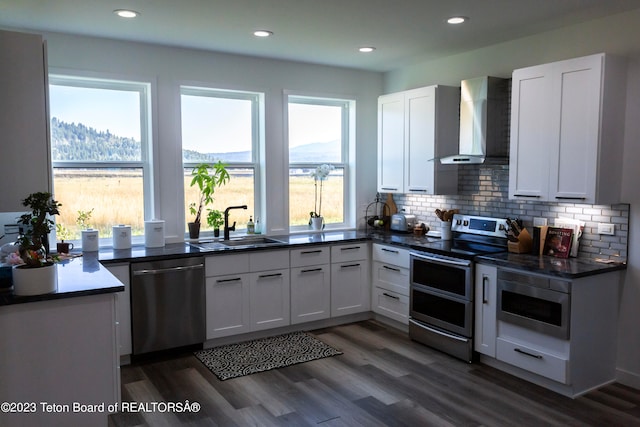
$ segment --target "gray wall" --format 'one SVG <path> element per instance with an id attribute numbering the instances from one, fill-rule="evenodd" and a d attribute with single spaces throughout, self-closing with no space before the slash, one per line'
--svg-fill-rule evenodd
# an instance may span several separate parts
<path id="1" fill-rule="evenodd" d="M 425 60 L 414 65 L 385 74 L 385 93 L 389 93 L 432 84 L 456 85 L 463 79 L 486 75 L 509 78 L 513 69 L 602 52 L 626 56 L 629 61 L 627 84 L 627 106 L 625 132 L 625 164 L 608 165 L 608 167 L 623 167 L 623 201 L 629 204 L 628 233 L 628 266 L 622 288 L 621 306 L 619 319 L 618 378 L 621 382 L 640 388 L 640 286 L 640 180 L 640 169 L 637 164 L 640 157 L 640 65 L 640 8 L 633 11 L 533 36 L 515 40 L 466 53 L 432 61 Z M 610 217 L 614 220 L 624 220 L 625 205 L 599 208 L 588 205 L 576 206 L 555 205 L 551 204 L 538 207 L 542 214 L 563 210 L 583 209 L 578 215 Z M 419 204 L 425 204 L 424 211 L 428 216 L 435 205 L 472 200 L 472 194 L 461 198 L 454 198 L 450 201 L 437 199 L 414 201 Z M 498 192 L 504 192 L 503 185 L 498 185 Z M 512 205 L 505 205 L 505 209 L 513 209 Z M 531 210 L 528 205 L 523 211 Z"/>

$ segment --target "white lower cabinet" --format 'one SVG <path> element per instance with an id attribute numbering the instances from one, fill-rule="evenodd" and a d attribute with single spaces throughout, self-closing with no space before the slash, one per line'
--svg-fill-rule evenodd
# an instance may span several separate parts
<path id="1" fill-rule="evenodd" d="M 288 325 L 290 321 L 290 307 L 289 250 L 275 250 L 225 255 L 215 255 L 207 257 L 205 261 L 206 287 L 206 338 L 210 339 Z"/>
<path id="2" fill-rule="evenodd" d="M 291 250 L 291 322 L 294 324 L 329 318 L 331 314 L 331 295 L 330 246 L 313 246 Z"/>
<path id="3" fill-rule="evenodd" d="M 289 269 L 283 269 L 281 270 L 271 270 L 266 272 L 252 273 L 251 277 L 250 300 L 250 306 L 251 330 L 255 331 L 289 325 L 290 323 L 290 284 Z"/>
<path id="4" fill-rule="evenodd" d="M 392 246 L 374 243 L 372 247 L 372 304 L 371 309 L 376 313 L 408 325 L 409 321 L 409 310 L 410 256 L 408 250 Z"/>
<path id="5" fill-rule="evenodd" d="M 331 317 L 370 311 L 371 289 L 369 281 L 370 274 L 368 258 L 368 244 L 364 242 L 354 244 L 342 245 L 336 245 L 331 248 Z"/>
<path id="6" fill-rule="evenodd" d="M 250 275 L 246 273 L 233 275 L 212 277 L 206 279 L 206 338 L 209 339 L 249 332 L 250 328 Z"/>
<path id="7" fill-rule="evenodd" d="M 116 264 L 107 265 L 106 268 L 123 284 L 125 288 L 124 292 L 120 292 L 116 293 L 116 312 L 118 329 L 119 345 L 119 356 L 130 355 L 132 351 L 131 312 L 130 301 L 130 272 L 128 263 Z"/>
<path id="8" fill-rule="evenodd" d="M 497 325 L 496 315 L 497 305 L 497 267 L 483 264 L 476 264 L 475 277 L 475 295 L 474 350 L 487 356 L 496 357 L 496 347 Z"/>

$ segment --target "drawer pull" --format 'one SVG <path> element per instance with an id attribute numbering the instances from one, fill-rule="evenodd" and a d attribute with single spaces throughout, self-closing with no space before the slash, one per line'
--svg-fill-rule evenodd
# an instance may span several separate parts
<path id="1" fill-rule="evenodd" d="M 356 246 L 354 247 L 340 248 L 341 251 L 358 250 L 360 249 L 360 246 Z"/>
<path id="2" fill-rule="evenodd" d="M 532 198 L 539 198 L 542 196 L 538 195 L 534 195 L 518 194 L 514 194 L 514 197 Z"/>
<path id="3" fill-rule="evenodd" d="M 382 251 L 398 254 L 400 252 L 397 250 L 392 250 L 384 248 L 381 248 Z"/>
<path id="4" fill-rule="evenodd" d="M 346 268 L 359 267 L 360 265 L 358 262 L 357 264 L 353 264 L 341 265 L 340 268 Z"/>
<path id="5" fill-rule="evenodd" d="M 524 355 L 538 359 L 542 359 L 543 357 L 542 355 L 538 355 L 527 352 L 518 348 L 514 348 L 514 351 Z"/>
<path id="6" fill-rule="evenodd" d="M 381 294 L 383 295 L 390 298 L 397 300 L 399 300 L 401 299 L 397 296 L 389 294 L 385 292 L 385 293 Z"/>
<path id="7" fill-rule="evenodd" d="M 562 200 L 585 200 L 586 198 L 587 197 L 573 196 L 555 196 L 555 199 Z"/>
<path id="8" fill-rule="evenodd" d="M 320 268 L 316 268 L 312 269 L 309 269 L 301 270 L 301 273 L 306 273 L 322 271 L 324 269 Z"/>
<path id="9" fill-rule="evenodd" d="M 398 272 L 398 274 L 401 270 L 397 268 L 393 268 L 385 265 L 383 265 L 383 268 L 389 270 L 396 272 Z"/>
<path id="10" fill-rule="evenodd" d="M 239 276 L 238 278 L 225 279 L 221 280 L 216 280 L 216 283 L 225 283 L 241 281 L 242 280 Z"/>
<path id="11" fill-rule="evenodd" d="M 381 190 L 390 191 L 398 191 L 398 188 L 388 187 L 381 187 Z"/>
<path id="12" fill-rule="evenodd" d="M 259 275 L 259 278 L 266 278 L 282 276 L 282 273 L 273 273 L 275 274 L 271 274 Z"/>
<path id="13" fill-rule="evenodd" d="M 310 251 L 302 251 L 301 254 L 309 254 L 320 253 L 323 251 L 321 250 L 312 250 Z"/>

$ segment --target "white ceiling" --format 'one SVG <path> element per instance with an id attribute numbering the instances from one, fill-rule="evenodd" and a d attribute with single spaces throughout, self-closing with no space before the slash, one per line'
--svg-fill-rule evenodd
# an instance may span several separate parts
<path id="1" fill-rule="evenodd" d="M 258 56 L 378 71 L 387 71 L 418 61 L 433 59 L 633 9 L 640 8 L 640 0 L 81 0 L 0 0 L 0 27 L 11 29 L 62 32 Z M 132 8 L 142 13 L 137 20 L 124 20 L 115 16 L 112 11 L 119 8 Z M 444 20 L 451 15 L 462 15 L 470 18 L 469 22 L 460 26 L 450 26 Z M 251 34 L 256 28 L 274 31 L 274 37 L 258 40 Z M 357 52 L 359 46 L 375 46 L 376 50 L 369 55 Z"/>

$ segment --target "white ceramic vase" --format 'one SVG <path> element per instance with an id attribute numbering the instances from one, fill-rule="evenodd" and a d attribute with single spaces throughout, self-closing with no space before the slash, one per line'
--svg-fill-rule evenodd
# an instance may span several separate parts
<path id="1" fill-rule="evenodd" d="M 14 266 L 12 272 L 12 278 L 14 289 L 14 294 L 18 296 L 25 296 L 45 294 L 57 291 L 57 271 L 55 263 L 41 267 L 35 268 L 27 268 L 24 266 Z"/>
<path id="2" fill-rule="evenodd" d="M 311 228 L 314 230 L 322 230 L 324 227 L 324 219 L 321 215 L 320 217 L 312 217 L 311 220 Z"/>

